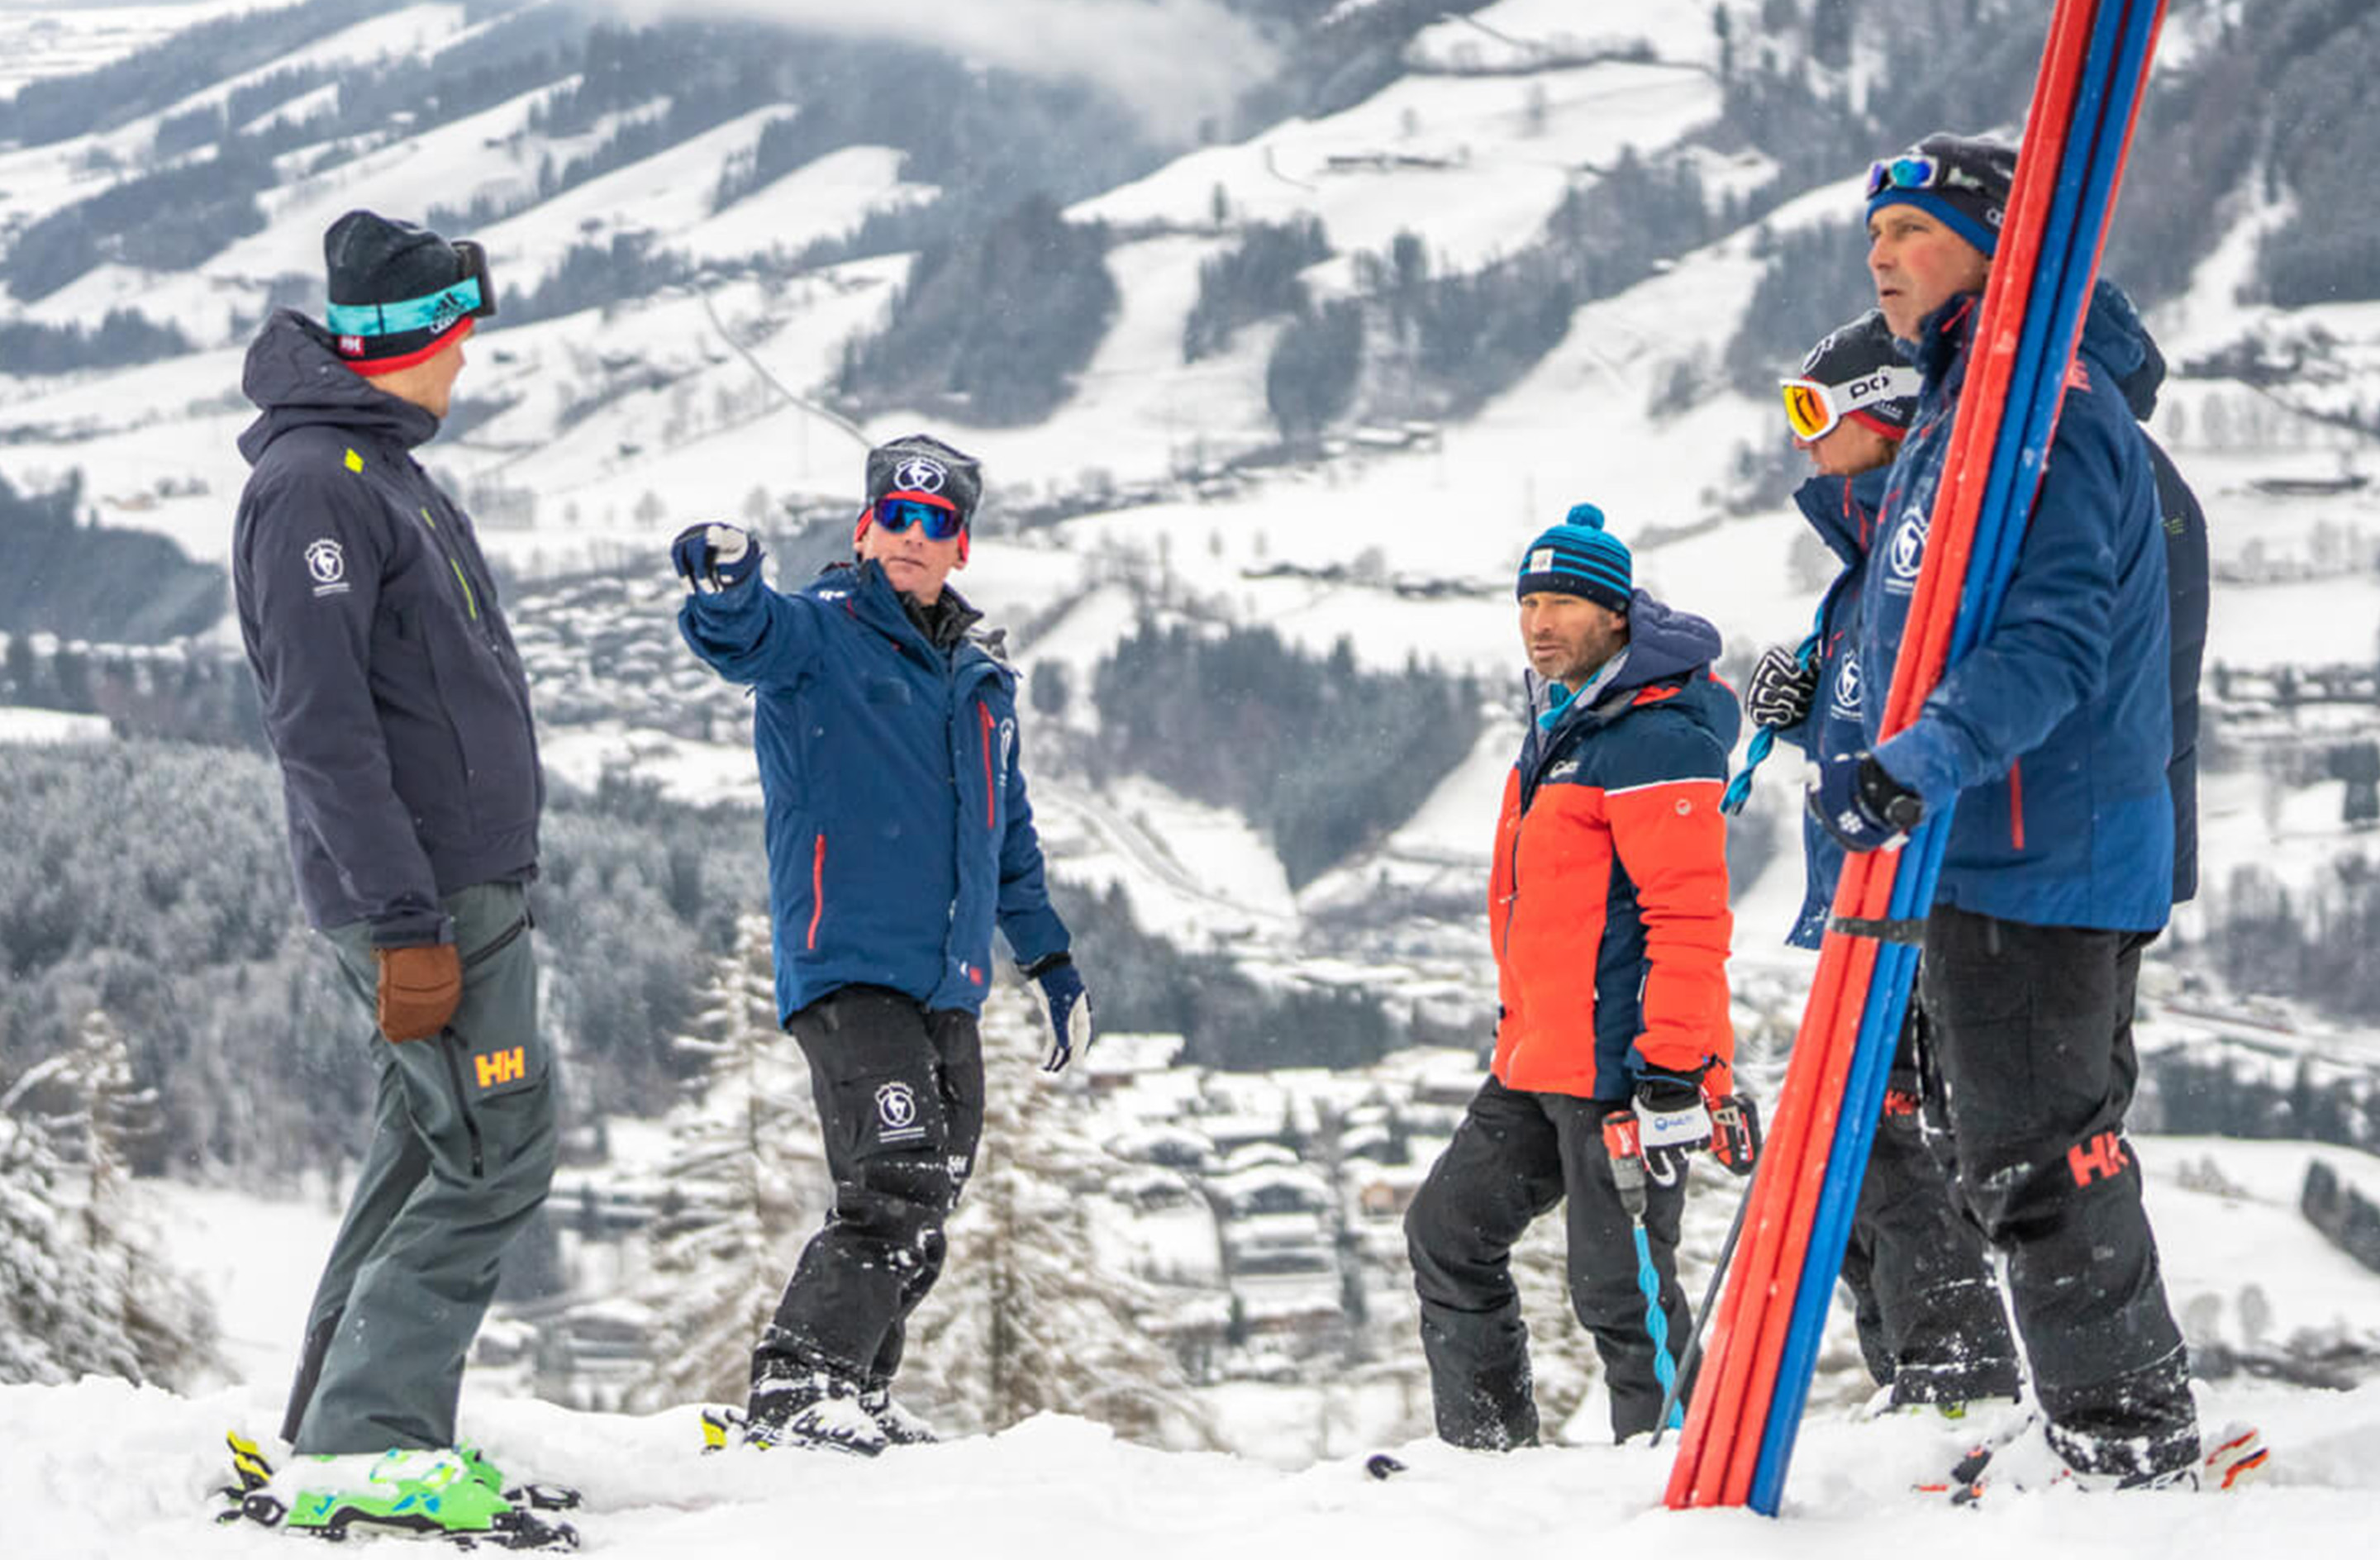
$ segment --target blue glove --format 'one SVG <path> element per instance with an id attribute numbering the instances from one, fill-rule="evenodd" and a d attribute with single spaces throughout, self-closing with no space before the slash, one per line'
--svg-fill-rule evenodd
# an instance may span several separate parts
<path id="1" fill-rule="evenodd" d="M 1042 1070 L 1053 1073 L 1063 1070 L 1078 1048 L 1087 1051 L 1095 1038 L 1091 1009 L 1083 981 L 1068 952 L 1049 955 L 1026 967 L 1025 973 L 1039 985 L 1048 1005 L 1054 1037 Z"/>
<path id="2" fill-rule="evenodd" d="M 698 593 L 714 594 L 734 589 L 757 573 L 763 550 L 758 539 L 737 526 L 714 523 L 690 526 L 676 536 L 670 550 L 675 573 Z"/>
<path id="3" fill-rule="evenodd" d="M 1859 853 L 1899 848 L 1923 817 L 1924 806 L 1918 795 L 1897 781 L 1869 750 L 1825 758 L 1808 790 L 1807 807 L 1820 826 L 1849 851 Z"/>

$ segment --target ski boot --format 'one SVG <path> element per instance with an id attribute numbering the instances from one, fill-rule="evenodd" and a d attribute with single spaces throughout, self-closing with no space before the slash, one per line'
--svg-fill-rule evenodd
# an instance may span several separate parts
<path id="1" fill-rule="evenodd" d="M 337 1541 L 360 1533 L 389 1532 L 440 1538 L 466 1549 L 484 1543 L 514 1550 L 577 1550 L 579 1536 L 571 1525 L 539 1518 L 480 1481 L 463 1457 L 454 1449 L 396 1449 L 378 1454 L 296 1457 L 275 1473 L 252 1443 L 232 1436 L 236 1475 L 246 1486 L 237 1506 L 217 1520 L 249 1519 L 266 1527 Z"/>
<path id="2" fill-rule="evenodd" d="M 748 1410 L 739 1411 L 730 1408 L 705 1409 L 702 1417 L 706 1451 L 718 1451 L 732 1444 L 758 1450 L 783 1448 L 830 1450 L 854 1456 L 875 1457 L 892 1443 L 886 1431 L 863 1405 L 855 1383 L 827 1372 L 813 1372 L 796 1378 L 766 1380 L 755 1387 Z"/>

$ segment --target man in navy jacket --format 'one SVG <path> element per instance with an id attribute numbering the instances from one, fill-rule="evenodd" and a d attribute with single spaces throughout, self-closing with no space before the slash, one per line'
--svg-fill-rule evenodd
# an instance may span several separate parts
<path id="1" fill-rule="evenodd" d="M 832 564 L 801 592 L 783 595 L 759 580 L 760 544 L 733 526 L 693 526 L 675 538 L 672 561 L 693 589 L 678 619 L 686 644 L 723 676 L 756 689 L 755 738 L 764 792 L 778 1008 L 810 1066 L 837 1199 L 826 1225 L 808 1246 L 754 1354 L 745 1444 L 820 1446 L 868 1455 L 930 1433 L 889 1398 L 910 1312 L 936 1281 L 943 1257 L 942 1224 L 971 1170 L 985 1103 L 978 1015 L 990 984 L 994 925 L 1050 1004 L 1052 1071 L 1090 1042 L 1089 1010 L 1065 927 L 1050 905 L 1019 756 L 1014 672 L 968 633 L 979 617 L 945 582 L 965 561 L 981 481 L 977 462 L 938 440 L 914 434 L 870 450 L 854 562 Z"/>
<path id="2" fill-rule="evenodd" d="M 526 676 L 469 520 L 429 478 L 410 453 L 437 433 L 476 320 L 495 311 L 483 255 L 418 227 L 356 211 L 325 233 L 330 306 L 322 325 L 285 308 L 269 318 L 248 354 L 243 384 L 261 413 L 238 443 L 253 468 L 240 500 L 232 550 L 238 620 L 282 773 L 297 886 L 308 917 L 335 948 L 347 986 L 375 1016 L 376 1131 L 315 1296 L 282 1433 L 303 1454 L 375 1457 L 394 1447 L 452 1458 L 463 1360 L 497 1284 L 499 1255 L 547 1195 L 555 1153 L 553 1085 L 540 1026 L 526 889 L 536 873 L 542 784 Z M 309 1463 L 310 1490 L 337 1497 L 339 1470 Z M 357 1492 L 385 1494 L 357 1467 Z"/>
<path id="3" fill-rule="evenodd" d="M 1852 851 L 1892 844 L 1926 814 L 1957 803 L 1924 948 L 1927 1103 L 1950 1137 L 1957 1196 L 2007 1260 L 2009 1291 L 2053 1450 L 2075 1474 L 2126 1487 L 2194 1479 L 2200 1447 L 2183 1343 L 2169 1309 L 2123 1118 L 2134 1082 L 2130 1035 L 2140 953 L 2167 920 L 2174 887 L 2168 565 L 2150 455 L 2118 386 L 2143 357 L 2128 312 L 2098 307 L 2084 328 L 2043 481 L 1995 627 L 1948 671 L 1908 727 L 1884 733 L 1881 697 L 1868 700 L 1864 724 L 1872 748 L 1828 758 L 1812 797 L 1820 819 Z M 2015 169 L 2011 147 L 1938 134 L 1872 170 L 1867 223 L 1879 306 L 1925 377 L 1915 423 L 1893 466 L 1862 599 L 1861 662 L 1874 689 L 1889 687 L 1971 353 L 1973 330 Z"/>

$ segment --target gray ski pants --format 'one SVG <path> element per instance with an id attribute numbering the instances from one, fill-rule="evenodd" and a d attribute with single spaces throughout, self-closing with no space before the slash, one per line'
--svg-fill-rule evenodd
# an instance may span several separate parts
<path id="1" fill-rule="evenodd" d="M 464 1360 L 496 1288 L 500 1255 L 546 1197 L 555 1161 L 554 1099 L 548 1056 L 538 1031 L 537 978 L 525 889 L 502 883 L 470 887 L 444 900 L 464 963 L 464 994 L 449 1026 L 437 1037 L 395 1045 L 370 1028 L 367 1048 L 378 1076 L 375 1131 L 313 1300 L 282 1433 L 303 1454 L 342 1454 L 452 1445 Z M 378 974 L 367 925 L 330 929 L 344 977 L 369 1014 L 374 1010 Z"/>

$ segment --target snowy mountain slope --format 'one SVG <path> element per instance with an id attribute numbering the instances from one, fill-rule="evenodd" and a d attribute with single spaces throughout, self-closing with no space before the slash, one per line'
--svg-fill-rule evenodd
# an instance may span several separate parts
<path id="1" fill-rule="evenodd" d="M 1353 285 L 1351 256 L 1412 228 L 1442 269 L 1523 248 L 1567 187 L 1591 180 L 1624 147 L 1657 153 L 1716 110 L 1715 42 L 1706 10 L 1598 0 L 1509 0 L 1422 31 L 1401 80 L 1346 110 L 1201 150 L 1074 209 L 1129 230 L 1108 258 L 1123 306 L 1064 407 L 1037 427 L 945 430 L 985 458 L 997 495 L 1013 502 L 1101 491 L 1142 501 L 1014 538 L 987 535 L 962 586 L 1001 622 L 1031 620 L 1095 583 L 1099 592 L 1016 646 L 1026 670 L 1046 658 L 1087 673 L 1139 616 L 1127 577 L 1193 611 L 1265 624 L 1318 652 L 1344 636 L 1363 664 L 1396 668 L 1414 653 L 1478 674 L 1500 699 L 1513 675 L 1510 560 L 1572 501 L 1596 501 L 1635 547 L 1642 583 L 1720 625 L 1737 667 L 1761 644 L 1802 633 L 1816 584 L 1796 571 L 1803 528 L 1788 510 L 1729 514 L 1736 454 L 1782 439 L 1770 403 L 1721 388 L 1682 406 L 1665 398 L 1682 367 L 1709 383 L 1763 267 L 1758 231 L 1728 234 L 1635 287 L 1578 308 L 1563 341 L 1472 417 L 1414 441 L 1353 440 L 1326 460 L 1212 479 L 1222 462 L 1273 443 L 1263 385 L 1275 322 L 1246 327 L 1224 354 L 1184 365 L 1180 340 L 1202 264 L 1234 245 L 1238 223 L 1318 215 L 1340 252 L 1305 277 L 1320 296 Z M 908 271 L 892 256 L 773 282 L 730 280 L 480 336 L 460 393 L 467 411 L 504 408 L 429 448 L 442 474 L 532 499 L 526 525 L 489 528 L 489 548 L 525 571 L 652 558 L 677 526 L 799 497 L 851 496 L 860 441 L 762 382 L 743 353 L 814 406 L 852 333 L 878 320 Z M 185 276 L 102 269 L 25 312 L 56 323 L 140 300 L 220 345 L 174 361 L 52 380 L 0 380 L 0 474 L 30 487 L 81 466 L 101 519 L 165 531 L 200 557 L 222 558 L 238 482 L 236 313 L 253 319 L 266 278 L 315 268 L 322 223 L 353 200 L 406 210 L 533 184 L 538 159 L 589 145 L 514 138 L 543 88 L 455 125 L 402 137 L 267 197 L 269 225 Z M 2369 659 L 2380 616 L 2377 493 L 2272 494 L 2252 485 L 2277 476 L 2334 477 L 2371 439 L 2283 408 L 2340 416 L 2380 396 L 2380 306 L 2280 309 L 2238 303 L 2257 237 L 2288 216 L 2243 197 L 2213 215 L 2229 233 L 2183 296 L 2152 318 L 2178 370 L 2245 337 L 2328 340 L 2297 381 L 2255 388 L 2234 377 L 2176 378 L 2155 422 L 2206 500 L 2219 571 L 2210 658 L 2240 665 Z M 704 212 L 720 169 L 768 118 L 766 110 L 536 206 L 490 230 L 501 288 L 519 288 L 579 233 L 650 232 L 696 259 L 783 248 L 926 196 L 882 147 L 840 150 L 713 216 Z M 1379 881 L 1454 899 L 1463 874 L 1480 874 L 1503 762 L 1490 743 L 1441 788 L 1427 848 L 1403 837 L 1306 889 L 1310 908 L 1342 906 Z M 2286 838 L 2274 849 L 2261 780 L 2209 776 L 2209 882 L 2267 856 L 2316 871 L 2351 838 L 2318 801 L 2290 802 Z M 1789 763 L 1767 784 L 1786 845 L 1742 921 L 1745 955 L 1760 955 L 1797 887 Z M 0 152 L 6 203 L 50 200 L 78 174 L 73 147 Z M 556 754 L 662 764 L 665 746 L 626 732 L 557 733 Z M 1857 211 L 1849 180 L 1789 200 L 1765 224 L 1781 232 Z M 1142 915 L 1183 925 L 1199 917 L 1159 873 L 1129 869 Z M 734 783 L 734 766 L 668 746 L 670 770 L 701 792 Z M 1710 190 L 1765 177 L 1767 159 L 1696 153 Z M 411 7 L 425 46 L 459 19 L 453 6 Z M 868 418 L 866 436 L 903 432 L 927 419 L 896 409 Z M 1128 870 L 1085 832 L 1087 877 Z M 1591 61 L 1610 41 L 1641 39 L 1651 59 Z M 1276 908 L 1261 894 L 1223 919 L 1269 926 Z M 2204 32 L 2184 6 L 2170 43 L 2178 60 Z M 1416 579 L 1470 589 L 1424 599 L 1398 588 Z M 816 560 L 778 557 L 777 578 L 801 579 Z"/>
<path id="2" fill-rule="evenodd" d="M 0 6 L 0 98 L 10 96 L 27 81 L 81 73 L 115 61 L 197 24 L 272 5 L 275 0 L 163 0 L 160 4 L 67 6 Z"/>

